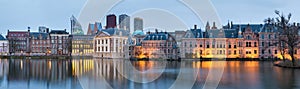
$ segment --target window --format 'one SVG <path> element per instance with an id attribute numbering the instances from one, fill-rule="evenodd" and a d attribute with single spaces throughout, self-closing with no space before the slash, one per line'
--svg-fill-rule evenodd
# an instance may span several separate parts
<path id="1" fill-rule="evenodd" d="M 239 47 L 242 47 L 242 42 L 237 43 L 239 44 Z"/>
<path id="2" fill-rule="evenodd" d="M 275 50 L 274 54 L 277 54 L 277 50 Z"/>
<path id="3" fill-rule="evenodd" d="M 254 42 L 254 47 L 257 47 L 257 42 Z"/>
<path id="4" fill-rule="evenodd" d="M 237 53 L 235 49 L 234 51 L 234 55 L 238 54 Z"/>
<path id="5" fill-rule="evenodd" d="M 261 45 L 264 46 L 264 42 L 261 42 Z"/>
<path id="6" fill-rule="evenodd" d="M 273 35 L 269 34 L 268 37 L 268 39 L 271 39 L 271 36 Z"/>
<path id="7" fill-rule="evenodd" d="M 261 37 L 261 39 L 264 39 L 264 34 L 262 34 Z"/>
<path id="8" fill-rule="evenodd" d="M 248 35 L 247 38 L 249 40 L 252 38 Z"/>
<path id="9" fill-rule="evenodd" d="M 254 50 L 254 54 L 257 54 L 257 50 Z"/>
<path id="10" fill-rule="evenodd" d="M 208 43 L 206 48 L 209 48 L 209 44 Z"/>
<path id="11" fill-rule="evenodd" d="M 249 42 L 249 47 L 252 47 L 251 42 Z"/>
<path id="12" fill-rule="evenodd" d="M 229 44 L 228 48 L 231 48 L 231 45 Z"/>

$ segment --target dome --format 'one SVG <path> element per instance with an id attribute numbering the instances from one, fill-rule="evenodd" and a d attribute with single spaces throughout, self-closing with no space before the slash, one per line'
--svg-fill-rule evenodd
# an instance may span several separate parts
<path id="1" fill-rule="evenodd" d="M 134 31 L 132 35 L 134 36 L 135 35 L 145 35 L 145 33 L 141 30 L 138 30 Z"/>

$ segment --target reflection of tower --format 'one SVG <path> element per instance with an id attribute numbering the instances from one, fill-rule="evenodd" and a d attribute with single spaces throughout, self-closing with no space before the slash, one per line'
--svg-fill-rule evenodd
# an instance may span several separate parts
<path id="1" fill-rule="evenodd" d="M 135 18 L 134 19 L 134 31 L 139 30 L 143 30 L 143 19 L 138 17 L 137 17 Z"/>
<path id="2" fill-rule="evenodd" d="M 130 16 L 126 15 L 127 14 L 123 14 L 119 16 L 119 25 L 120 29 L 129 30 L 130 32 Z"/>
<path id="3" fill-rule="evenodd" d="M 107 15 L 106 22 L 107 26 L 106 24 L 106 29 L 109 28 L 115 28 L 116 26 L 116 15 L 112 14 L 111 15 Z"/>

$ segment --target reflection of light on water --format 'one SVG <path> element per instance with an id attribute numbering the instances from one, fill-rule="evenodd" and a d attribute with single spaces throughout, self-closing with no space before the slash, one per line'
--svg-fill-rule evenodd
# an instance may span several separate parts
<path id="1" fill-rule="evenodd" d="M 23 60 L 20 61 L 20 67 L 22 71 L 23 68 Z"/>
<path id="2" fill-rule="evenodd" d="M 52 65 L 51 61 L 48 61 L 48 67 L 50 71 L 52 66 Z"/>
<path id="3" fill-rule="evenodd" d="M 137 65 L 133 65 L 139 68 L 137 69 L 142 72 L 148 70 L 148 69 L 152 69 L 154 64 L 154 62 L 152 61 L 140 61 L 133 63 Z"/>
<path id="4" fill-rule="evenodd" d="M 79 76 L 90 71 L 94 69 L 94 62 L 95 61 L 86 59 L 84 60 L 72 60 L 72 75 L 75 76 Z"/>

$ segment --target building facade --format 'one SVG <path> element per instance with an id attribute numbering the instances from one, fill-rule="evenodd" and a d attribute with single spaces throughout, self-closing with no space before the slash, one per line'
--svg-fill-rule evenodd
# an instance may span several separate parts
<path id="1" fill-rule="evenodd" d="M 94 51 L 93 48 L 94 44 L 93 41 L 94 35 L 72 35 L 72 56 L 93 56 Z"/>
<path id="2" fill-rule="evenodd" d="M 49 33 L 35 32 L 30 32 L 30 55 L 33 56 L 49 55 L 52 53 L 50 53 L 51 51 L 50 37 Z"/>
<path id="3" fill-rule="evenodd" d="M 8 40 L 6 39 L 1 35 L 0 36 L 0 55 L 4 56 L 2 55 L 8 55 L 9 53 L 9 49 Z"/>
<path id="4" fill-rule="evenodd" d="M 9 29 L 6 37 L 9 43 L 9 54 L 12 55 L 29 55 L 30 51 L 30 31 L 28 28 L 28 31 L 9 31 Z"/>
<path id="5" fill-rule="evenodd" d="M 111 29 L 106 29 L 99 32 L 94 38 L 94 57 L 101 58 L 124 58 L 125 56 L 125 48 L 124 50 L 126 43 L 127 45 L 127 40 L 129 35 L 128 31 L 122 30 L 123 29 L 109 28 Z"/>
<path id="6" fill-rule="evenodd" d="M 70 43 L 71 41 L 69 37 L 69 33 L 65 31 L 67 30 L 66 29 L 64 30 L 51 30 L 50 34 L 49 32 L 51 41 L 50 44 L 51 42 L 51 55 L 71 55 L 71 43 Z"/>
<path id="7" fill-rule="evenodd" d="M 166 32 L 158 32 L 156 29 L 156 32 L 152 33 L 148 32 L 146 36 L 141 43 L 141 48 L 142 54 L 141 52 L 140 58 L 151 58 L 172 59 L 179 59 L 178 52 L 179 54 L 177 44 L 175 38 L 173 36 Z"/>

